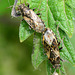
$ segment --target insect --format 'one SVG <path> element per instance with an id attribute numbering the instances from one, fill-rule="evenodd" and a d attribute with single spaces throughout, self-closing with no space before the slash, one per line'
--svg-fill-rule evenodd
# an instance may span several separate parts
<path id="1" fill-rule="evenodd" d="M 15 7 L 17 2 L 17 0 L 15 0 L 14 6 L 12 10 L 12 14 L 11 12 L 12 16 L 16 17 L 22 15 L 23 19 L 27 22 L 32 29 L 39 33 L 42 33 L 43 35 L 43 40 L 42 38 L 43 42 L 44 49 L 46 52 L 46 54 L 48 58 L 53 65 L 54 68 L 57 69 L 61 66 L 60 64 L 60 60 L 64 61 L 60 58 L 60 52 L 59 52 L 62 48 L 63 47 L 59 48 L 60 44 L 60 42 L 58 42 L 58 40 L 56 36 L 52 30 L 48 28 L 46 28 L 44 23 L 41 19 L 41 17 L 40 19 L 36 13 L 35 15 L 35 12 L 29 8 L 29 4 L 27 8 L 27 6 L 24 5 L 26 4 L 20 4 L 17 9 L 16 11 Z"/>
<path id="2" fill-rule="evenodd" d="M 46 28 L 44 23 L 41 19 L 41 18 L 38 17 L 37 14 L 35 14 L 34 10 L 33 12 L 34 8 L 32 11 L 29 7 L 29 4 L 27 8 L 27 6 L 24 5 L 26 4 L 20 4 L 17 9 L 16 11 L 15 6 L 13 8 L 12 11 L 11 15 L 14 17 L 16 17 L 22 15 L 23 19 L 28 23 L 31 28 L 37 32 L 42 33 L 45 29 Z M 17 0 L 16 0 L 14 4 L 15 5 L 17 4 Z"/>
<path id="3" fill-rule="evenodd" d="M 52 30 L 48 28 L 47 28 L 45 32 L 43 32 L 43 41 L 44 49 L 46 52 L 46 54 L 48 58 L 53 65 L 54 68 L 57 69 L 61 66 L 60 64 L 60 60 L 62 60 L 60 57 L 60 52 L 59 52 L 62 48 L 63 47 L 59 48 L 60 42 L 58 42 L 58 40 L 56 36 Z"/>

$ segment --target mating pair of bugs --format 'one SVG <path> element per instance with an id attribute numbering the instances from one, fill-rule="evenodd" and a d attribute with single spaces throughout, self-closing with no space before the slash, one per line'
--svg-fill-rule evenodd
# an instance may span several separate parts
<path id="1" fill-rule="evenodd" d="M 43 43 L 44 49 L 46 52 L 46 54 L 51 63 L 55 69 L 58 69 L 61 65 L 60 64 L 60 60 L 63 61 L 60 57 L 60 52 L 59 52 L 62 48 L 63 47 L 59 48 L 60 42 L 58 42 L 58 40 L 56 36 L 52 30 L 48 28 L 46 28 L 44 23 L 41 19 L 41 17 L 40 19 L 36 13 L 35 15 L 34 8 L 32 11 L 29 7 L 29 5 L 27 6 L 24 5 L 26 4 L 22 4 L 18 5 L 17 11 L 15 8 L 16 5 L 18 0 L 15 0 L 14 6 L 13 6 L 11 15 L 14 17 L 16 17 L 22 15 L 23 18 L 29 25 L 33 30 L 39 33 L 42 33 L 43 37 L 42 39 Z"/>

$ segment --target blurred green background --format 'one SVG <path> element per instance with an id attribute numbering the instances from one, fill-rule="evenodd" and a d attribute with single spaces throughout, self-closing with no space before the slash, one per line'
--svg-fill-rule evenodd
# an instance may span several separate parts
<path id="1" fill-rule="evenodd" d="M 0 75 L 46 75 L 46 67 L 45 63 L 46 63 L 45 61 L 42 63 L 38 69 L 39 70 L 35 70 L 33 66 L 32 67 L 31 56 L 33 48 L 33 35 L 30 36 L 32 37 L 30 37 L 22 43 L 19 42 L 19 27 L 21 20 L 21 18 L 12 18 L 11 15 L 11 8 L 7 8 L 11 5 L 13 5 L 14 1 L 15 0 L 0 0 Z M 66 70 L 67 74 L 68 75 L 75 75 L 75 67 L 73 67 L 70 63 L 66 63 L 65 61 L 64 66 Z M 73 45 L 73 46 L 75 50 L 75 29 L 74 27 L 74 32 L 72 38 L 70 39 Z M 73 21 L 75 27 L 75 14 L 74 14 L 74 18 L 73 18 L 74 20 Z M 75 13 L 75 9 L 73 9 L 73 14 L 74 12 Z"/>

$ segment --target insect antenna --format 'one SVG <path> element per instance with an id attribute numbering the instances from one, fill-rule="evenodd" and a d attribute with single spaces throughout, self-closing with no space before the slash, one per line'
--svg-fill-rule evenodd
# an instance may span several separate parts
<path id="1" fill-rule="evenodd" d="M 59 32 L 58 28 L 59 30 L 59 25 L 57 25 L 57 31 L 59 39 L 60 43 L 61 42 L 61 38 Z"/>
<path id="2" fill-rule="evenodd" d="M 10 3 L 9 0 L 8 1 L 10 7 Z"/>
<path id="3" fill-rule="evenodd" d="M 58 69 L 62 72 L 61 73 L 65 75 L 65 74 L 61 69 L 61 68 Z"/>
<path id="4" fill-rule="evenodd" d="M 12 5 L 10 6 L 6 8 L 12 8 L 14 6 Z"/>

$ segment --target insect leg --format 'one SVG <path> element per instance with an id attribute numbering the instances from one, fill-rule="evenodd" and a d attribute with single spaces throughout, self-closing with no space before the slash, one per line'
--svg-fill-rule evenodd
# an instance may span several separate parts
<path id="1" fill-rule="evenodd" d="M 29 2 L 28 4 L 26 0 L 26 2 L 28 9 L 30 5 Z M 24 2 L 25 4 L 25 1 Z"/>
<path id="2" fill-rule="evenodd" d="M 41 15 L 41 13 L 37 13 L 37 15 Z"/>
<path id="3" fill-rule="evenodd" d="M 60 58 L 61 61 L 64 62 L 71 63 L 69 61 L 65 60 L 64 60 Z"/>
<path id="4" fill-rule="evenodd" d="M 64 62 L 64 60 L 60 58 L 61 61 Z"/>
<path id="5" fill-rule="evenodd" d="M 64 74 L 65 75 L 65 73 L 59 68 L 63 75 Z"/>
<path id="6" fill-rule="evenodd" d="M 35 9 L 37 9 L 37 12 L 43 10 L 43 9 L 33 8 L 33 12 Z"/>
<path id="7" fill-rule="evenodd" d="M 60 42 L 58 42 L 58 47 L 62 41 L 62 45 L 63 47 L 60 48 L 60 51 L 64 46 L 63 40 L 65 37 L 65 35 L 61 40 L 60 35 L 58 30 L 59 26 L 58 24 L 57 28 L 57 32 L 59 37 Z"/>
<path id="8" fill-rule="evenodd" d="M 37 13 L 38 16 L 39 14 L 41 19 L 41 13 Z"/>
<path id="9" fill-rule="evenodd" d="M 33 10 L 34 12 L 36 8 L 33 8 Z"/>
<path id="10" fill-rule="evenodd" d="M 60 44 L 60 42 L 58 42 L 58 47 Z"/>
<path id="11" fill-rule="evenodd" d="M 41 9 L 37 9 L 37 11 L 41 11 L 45 9 L 43 8 Z"/>
<path id="12" fill-rule="evenodd" d="M 25 21 L 23 17 L 22 21 Z"/>
<path id="13" fill-rule="evenodd" d="M 54 72 L 52 75 L 58 75 L 57 71 L 56 73 L 56 68 Z"/>
<path id="14" fill-rule="evenodd" d="M 59 48 L 59 50 L 62 50 L 64 46 L 63 40 L 64 38 L 63 36 L 62 41 L 62 47 Z M 60 43 L 60 41 L 58 44 L 59 47 Z"/>
<path id="15" fill-rule="evenodd" d="M 61 40 L 60 35 L 58 30 L 59 26 L 58 24 L 57 27 L 57 31 L 60 42 L 61 42 Z"/>
<path id="16" fill-rule="evenodd" d="M 29 9 L 29 2 L 27 6 Z"/>
<path id="17" fill-rule="evenodd" d="M 38 16 L 39 14 L 41 19 L 41 13 L 37 13 Z M 40 10 L 36 8 L 33 8 L 33 11 L 35 11 L 35 9 Z"/>
<path id="18" fill-rule="evenodd" d="M 63 41 L 65 37 L 65 35 L 62 39 L 62 45 L 64 48 L 64 44 Z"/>
<path id="19" fill-rule="evenodd" d="M 60 47 L 59 50 L 62 50 L 63 48 L 64 47 Z"/>

